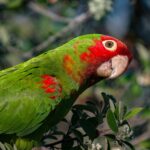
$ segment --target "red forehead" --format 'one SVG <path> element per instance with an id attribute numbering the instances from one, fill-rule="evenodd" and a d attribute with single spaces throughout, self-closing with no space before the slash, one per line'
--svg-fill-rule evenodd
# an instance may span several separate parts
<path id="1" fill-rule="evenodd" d="M 105 35 L 101 35 L 100 39 L 101 37 L 101 41 L 108 40 L 113 40 L 117 42 L 118 40 L 116 38 L 109 36 Z"/>

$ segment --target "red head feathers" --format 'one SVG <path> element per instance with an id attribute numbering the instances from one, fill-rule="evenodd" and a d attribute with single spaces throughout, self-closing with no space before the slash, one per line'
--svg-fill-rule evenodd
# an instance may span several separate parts
<path id="1" fill-rule="evenodd" d="M 101 34 L 100 39 L 94 39 L 94 45 L 93 45 L 89 47 L 87 52 L 82 53 L 80 56 L 81 59 L 89 64 L 89 66 L 95 66 L 93 67 L 96 68 L 96 72 L 98 76 L 103 77 L 110 78 L 114 78 L 122 74 L 126 69 L 128 65 L 132 58 L 131 52 L 128 50 L 127 46 L 117 39 L 109 36 L 102 35 Z M 90 69 L 91 71 L 91 68 L 89 67 Z"/>

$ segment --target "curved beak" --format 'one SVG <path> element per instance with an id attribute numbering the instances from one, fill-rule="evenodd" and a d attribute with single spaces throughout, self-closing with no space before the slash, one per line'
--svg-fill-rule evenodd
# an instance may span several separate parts
<path id="1" fill-rule="evenodd" d="M 126 69 L 129 63 L 129 60 L 127 56 L 125 55 L 119 55 L 112 57 L 110 60 L 103 63 L 97 68 L 97 74 L 98 76 L 110 79 L 113 79 L 121 75 Z"/>

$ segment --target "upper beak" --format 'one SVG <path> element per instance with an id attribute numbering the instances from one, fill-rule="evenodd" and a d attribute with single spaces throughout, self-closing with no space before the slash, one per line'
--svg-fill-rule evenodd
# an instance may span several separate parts
<path id="1" fill-rule="evenodd" d="M 119 55 L 112 57 L 110 60 L 103 63 L 97 68 L 97 75 L 101 77 L 106 77 L 104 78 L 112 79 L 117 77 L 121 75 L 126 69 L 129 63 L 129 60 L 127 56 L 125 55 Z"/>

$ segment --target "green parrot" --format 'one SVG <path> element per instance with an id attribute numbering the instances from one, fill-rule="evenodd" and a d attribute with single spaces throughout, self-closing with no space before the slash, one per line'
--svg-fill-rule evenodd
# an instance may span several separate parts
<path id="1" fill-rule="evenodd" d="M 117 77 L 123 73 L 127 68 L 132 58 L 131 52 L 128 50 L 127 46 L 117 39 L 109 36 L 98 34 L 89 34 L 80 36 L 71 40 L 65 44 L 53 50 L 48 51 L 40 55 L 20 64 L 4 70 L 0 71 L 0 141 L 4 142 L 8 139 L 13 139 L 14 142 L 19 150 L 30 150 L 33 145 L 36 146 L 41 139 L 43 134 L 60 121 L 67 113 L 77 98 L 85 89 L 103 79 L 112 79 Z"/>

